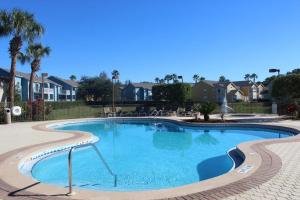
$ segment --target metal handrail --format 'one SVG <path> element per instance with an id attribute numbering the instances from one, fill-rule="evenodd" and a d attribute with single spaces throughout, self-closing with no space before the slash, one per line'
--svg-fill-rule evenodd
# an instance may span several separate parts
<path id="1" fill-rule="evenodd" d="M 71 147 L 70 151 L 69 149 L 68 160 L 68 168 L 69 186 L 69 191 L 68 195 L 71 195 L 75 193 L 73 193 L 72 182 L 72 154 L 73 150 L 86 147 L 93 147 L 93 148 L 96 152 L 98 156 L 101 160 L 104 165 L 108 171 L 114 178 L 114 187 L 118 186 L 117 185 L 117 175 L 113 173 L 111 169 L 110 168 L 102 155 L 99 150 L 94 144 L 90 143 L 86 144 L 85 144 L 78 146 Z"/>

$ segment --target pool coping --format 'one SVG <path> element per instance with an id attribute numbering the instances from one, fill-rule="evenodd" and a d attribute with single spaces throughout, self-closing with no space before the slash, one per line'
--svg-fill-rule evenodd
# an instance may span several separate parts
<path id="1" fill-rule="evenodd" d="M 218 199 L 238 194 L 261 184 L 272 178 L 281 168 L 281 159 L 275 154 L 267 149 L 266 146 L 272 144 L 300 141 L 300 134 L 289 138 L 273 139 L 249 142 L 239 144 L 237 147 L 245 156 L 245 161 L 236 169 L 223 175 L 209 179 L 204 181 L 174 188 L 147 191 L 127 192 L 114 192 L 87 190 L 75 190 L 77 194 L 71 197 L 64 196 L 67 192 L 67 188 L 63 188 L 38 182 L 29 177 L 22 175 L 19 171 L 17 167 L 22 159 L 28 158 L 36 153 L 54 148 L 90 140 L 93 136 L 92 134 L 79 131 L 58 131 L 72 134 L 69 138 L 48 143 L 38 144 L 14 150 L 10 152 L 0 155 L 0 165 L 1 169 L 0 176 L 0 187 L 6 190 L 9 196 L 34 197 L 53 199 L 63 198 L 82 199 L 92 199 L 96 196 L 105 199 L 165 199 L 169 198 L 182 199 Z M 245 127 L 258 127 L 293 131 L 299 133 L 300 130 L 286 126 L 268 125 L 260 123 L 237 123 L 205 124 L 197 124 L 189 123 L 172 119 L 158 118 L 152 118 L 155 120 L 159 119 L 191 126 L 202 127 L 226 126 Z M 43 122 L 32 127 L 33 129 L 48 132 L 59 132 L 56 130 L 50 129 L 46 126 L 57 123 L 65 123 L 99 120 L 99 118 L 93 118 L 91 119 L 63 120 L 54 122 Z M 125 120 L 131 119 L 138 120 L 138 118 L 118 118 L 116 119 Z M 29 188 L 22 189 L 23 185 L 34 186 Z M 149 118 L 139 118 L 144 120 Z M 11 177 L 15 177 L 12 181 Z"/>

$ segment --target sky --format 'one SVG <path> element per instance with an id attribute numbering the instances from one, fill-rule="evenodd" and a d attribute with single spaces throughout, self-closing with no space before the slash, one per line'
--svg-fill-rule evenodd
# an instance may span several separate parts
<path id="1" fill-rule="evenodd" d="M 220 74 L 231 80 L 242 80 L 246 73 L 257 73 L 259 81 L 270 75 L 268 71 L 270 67 L 280 68 L 283 73 L 295 68 L 300 68 L 300 0 L 294 0 L 83 0 L 0 0 L 0 9 L 20 8 L 33 13 L 38 21 L 45 26 L 46 31 L 41 41 L 44 45 L 51 47 L 52 51 L 50 56 L 42 60 L 41 72 L 47 72 L 52 75 L 60 76 L 66 78 L 73 74 L 79 78 L 84 75 L 89 76 L 95 76 L 104 71 L 109 74 L 115 69 L 119 70 L 121 81 L 130 80 L 134 82 L 145 81 L 154 81 L 155 77 L 163 78 L 167 74 L 183 75 L 184 81 L 192 82 L 192 75 L 197 74 L 211 80 L 217 80 Z M 0 38 L 0 66 L 8 68 L 10 64 L 8 49 L 9 38 Z M 30 72 L 30 66 L 17 63 L 17 71 Z"/>

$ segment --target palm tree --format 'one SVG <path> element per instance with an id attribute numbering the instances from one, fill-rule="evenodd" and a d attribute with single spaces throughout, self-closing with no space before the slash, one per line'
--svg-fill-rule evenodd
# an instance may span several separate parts
<path id="1" fill-rule="evenodd" d="M 78 78 L 74 75 L 72 75 L 68 78 L 70 78 L 70 80 L 74 81 Z"/>
<path id="2" fill-rule="evenodd" d="M 7 34 L 13 36 L 9 43 L 9 50 L 11 61 L 10 75 L 9 88 L 9 95 L 10 107 L 14 106 L 14 91 L 15 85 L 16 63 L 21 49 L 24 41 L 27 42 L 32 43 L 36 38 L 41 36 L 44 32 L 44 27 L 35 21 L 34 15 L 22 10 L 17 9 L 13 9 L 11 13 L 2 14 L 1 20 L 1 24 L 7 24 L 6 32 Z"/>
<path id="3" fill-rule="evenodd" d="M 168 84 L 171 79 L 172 81 L 172 75 L 169 75 L 169 74 L 165 76 L 164 80 L 167 81 Z"/>
<path id="4" fill-rule="evenodd" d="M 226 80 L 225 75 L 224 77 L 223 75 L 219 77 L 219 81 L 220 83 L 224 83 Z"/>
<path id="5" fill-rule="evenodd" d="M 200 78 L 198 74 L 195 74 L 193 77 L 193 79 L 195 82 L 196 84 L 198 82 Z"/>
<path id="6" fill-rule="evenodd" d="M 113 70 L 112 75 L 112 79 L 115 80 L 119 80 L 119 78 L 120 74 L 118 70 Z"/>
<path id="7" fill-rule="evenodd" d="M 164 84 L 165 83 L 165 79 L 160 79 L 159 82 L 160 84 Z"/>
<path id="8" fill-rule="evenodd" d="M 246 74 L 244 77 L 245 80 L 249 81 L 250 79 L 250 74 Z"/>
<path id="9" fill-rule="evenodd" d="M 180 78 L 182 84 L 183 82 L 183 76 L 181 75 L 179 76 L 178 77 L 178 81 Z"/>
<path id="10" fill-rule="evenodd" d="M 250 78 L 253 79 L 253 83 L 255 83 L 257 78 L 258 78 L 257 74 L 254 73 L 250 75 Z"/>
<path id="11" fill-rule="evenodd" d="M 33 86 L 34 78 L 36 74 L 36 72 L 40 70 L 41 60 L 43 57 L 48 56 L 49 56 L 50 52 L 51 51 L 49 47 L 45 47 L 41 45 L 43 44 L 37 43 L 39 44 L 32 44 L 27 47 L 26 52 L 25 54 L 19 54 L 18 59 L 22 62 L 20 63 L 24 64 L 27 62 L 29 62 L 31 66 L 31 71 L 29 87 L 29 102 L 31 103 L 33 99 Z"/>
<path id="12" fill-rule="evenodd" d="M 9 19 L 9 13 L 6 11 L 0 11 L 0 37 L 5 37 L 9 35 L 11 31 L 9 22 L 8 17 Z"/>
<path id="13" fill-rule="evenodd" d="M 156 83 L 159 83 L 160 79 L 159 77 L 156 77 L 155 80 Z"/>
<path id="14" fill-rule="evenodd" d="M 204 81 L 205 79 L 205 77 L 200 77 L 200 81 Z"/>
<path id="15" fill-rule="evenodd" d="M 173 82 L 174 83 L 178 82 L 178 77 L 175 73 L 171 75 Z"/>

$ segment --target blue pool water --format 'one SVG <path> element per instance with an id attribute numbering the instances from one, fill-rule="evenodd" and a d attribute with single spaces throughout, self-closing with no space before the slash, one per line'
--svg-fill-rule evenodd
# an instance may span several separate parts
<path id="1" fill-rule="evenodd" d="M 233 166 L 233 162 L 227 154 L 228 150 L 243 142 L 270 138 L 289 137 L 287 133 L 268 130 L 256 129 L 205 128 L 184 126 L 164 121 L 149 121 L 145 120 L 141 121 L 126 121 L 100 120 L 90 122 L 80 123 L 61 126 L 56 128 L 59 130 L 77 130 L 90 132 L 101 139 L 96 144 L 114 173 L 118 175 L 117 187 L 114 187 L 113 178 L 109 173 L 91 148 L 76 151 L 73 155 L 73 182 L 75 187 L 89 189 L 127 191 L 157 189 L 175 187 L 193 183 L 210 178 L 221 175 L 231 170 Z M 32 170 L 33 177 L 41 182 L 64 186 L 68 186 L 68 176 L 67 153 L 45 159 L 37 163 Z"/>

